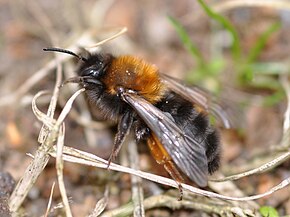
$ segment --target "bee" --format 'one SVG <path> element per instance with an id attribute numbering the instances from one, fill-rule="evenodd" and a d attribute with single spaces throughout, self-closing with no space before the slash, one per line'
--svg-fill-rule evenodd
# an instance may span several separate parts
<path id="1" fill-rule="evenodd" d="M 180 201 L 183 193 L 181 184 L 186 176 L 200 187 L 207 187 L 207 177 L 218 169 L 220 165 L 220 143 L 217 131 L 209 123 L 207 113 L 212 112 L 221 120 L 225 126 L 229 126 L 226 115 L 218 104 L 212 102 L 210 106 L 211 98 L 207 93 L 196 87 L 192 88 L 184 85 L 182 82 L 167 75 L 160 73 L 157 67 L 133 56 L 125 55 L 116 57 L 106 53 L 89 53 L 86 58 L 70 51 L 58 48 L 46 48 L 43 50 L 66 53 L 77 57 L 80 61 L 80 65 L 77 71 L 79 76 L 68 79 L 65 83 L 72 82 L 77 83 L 86 90 L 86 96 L 90 104 L 100 110 L 105 119 L 118 122 L 117 130 L 111 154 L 108 161 L 108 167 L 117 156 L 127 134 L 133 129 L 137 141 L 146 141 L 152 155 L 158 164 L 162 165 L 169 174 L 178 184 L 180 193 Z"/>

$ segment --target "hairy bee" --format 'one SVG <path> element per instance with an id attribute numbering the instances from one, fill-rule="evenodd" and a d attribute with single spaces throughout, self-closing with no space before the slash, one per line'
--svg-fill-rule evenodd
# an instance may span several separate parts
<path id="1" fill-rule="evenodd" d="M 197 88 L 191 88 L 182 84 L 183 83 L 166 75 L 159 73 L 158 68 L 136 57 L 127 55 L 116 57 L 110 54 L 99 53 L 91 54 L 87 57 L 80 56 L 70 51 L 57 48 L 46 48 L 45 51 L 53 51 L 66 53 L 74 56 L 80 59 L 81 63 L 78 69 L 78 76 L 69 79 L 65 82 L 76 82 L 86 89 L 86 94 L 90 104 L 98 108 L 106 119 L 115 120 L 118 122 L 118 131 L 116 135 L 111 155 L 109 159 L 109 163 L 116 157 L 126 136 L 132 128 L 134 130 L 137 141 L 144 140 L 146 141 L 152 154 L 156 161 L 164 167 L 174 180 L 178 183 L 180 192 L 180 200 L 182 197 L 182 189 L 180 183 L 184 181 L 183 174 L 196 183 L 199 187 L 205 187 L 207 184 L 207 176 L 218 170 L 220 163 L 220 143 L 216 130 L 210 126 L 207 116 L 207 111 L 211 111 L 224 122 L 225 126 L 229 125 L 223 111 L 219 105 L 214 103 L 209 107 L 209 96 L 203 91 Z"/>

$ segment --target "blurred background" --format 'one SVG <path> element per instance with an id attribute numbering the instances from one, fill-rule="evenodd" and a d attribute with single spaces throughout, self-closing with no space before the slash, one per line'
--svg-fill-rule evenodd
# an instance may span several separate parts
<path id="1" fill-rule="evenodd" d="M 121 27 L 128 27 L 126 33 L 98 48 L 115 55 L 128 54 L 140 57 L 153 64 L 157 65 L 161 72 L 182 79 L 188 84 L 197 85 L 211 92 L 229 114 L 233 124 L 233 129 L 220 129 L 223 148 L 221 174 L 226 176 L 255 168 L 289 150 L 288 128 L 289 124 L 289 75 L 290 63 L 289 59 L 290 47 L 290 1 L 286 0 L 235 0 L 227 1 L 217 0 L 197 1 L 193 0 L 165 1 L 142 0 L 138 1 L 122 0 L 117 1 L 111 0 L 88 1 L 64 0 L 14 1 L 0 0 L 0 172 L 9 172 L 13 178 L 9 183 L 17 182 L 23 174 L 31 159 L 26 153 L 34 154 L 39 145 L 37 139 L 41 125 L 32 112 L 31 105 L 32 98 L 38 91 L 46 89 L 53 90 L 55 82 L 55 70 L 47 70 L 49 61 L 53 61 L 54 55 L 43 52 L 43 48 L 53 46 L 68 48 L 87 47 L 117 33 Z M 130 175 L 67 163 L 64 169 L 65 183 L 74 216 L 84 216 L 90 213 L 97 201 L 103 197 L 105 186 L 109 186 L 109 201 L 106 208 L 108 212 L 126 205 L 131 201 Z M 106 159 L 109 157 L 115 133 L 114 123 L 101 122 L 96 126 L 81 124 L 76 114 L 81 112 L 83 101 L 75 104 L 75 111 L 66 119 L 66 133 L 65 144 L 97 155 Z M 39 216 L 45 213 L 52 184 L 56 180 L 55 159 L 51 160 L 29 193 L 23 205 L 23 213 L 28 216 Z M 262 174 L 246 177 L 234 182 L 244 195 L 250 195 L 263 193 L 290 176 L 289 167 L 289 160 L 286 159 L 273 169 Z M 259 207 L 266 206 L 274 212 L 284 215 L 290 214 L 290 198 L 289 187 L 255 202 Z M 214 216 L 213 212 L 189 207 L 176 209 L 157 204 L 153 209 L 146 210 L 146 216 Z M 162 168 L 157 167 L 146 146 L 139 145 L 140 169 L 161 175 L 167 175 Z M 154 183 L 143 180 L 143 186 L 145 198 L 167 192 L 169 189 Z M 70 87 L 63 87 L 61 91 L 56 117 L 73 91 Z M 73 76 L 77 61 L 63 61 L 64 79 Z M 53 197 L 53 207 L 61 201 L 59 190 L 56 186 Z M 39 100 L 39 107 L 46 112 L 49 99 L 44 97 Z M 126 152 L 122 151 L 116 162 L 126 162 Z M 56 208 L 51 211 L 50 216 L 62 215 L 62 210 Z M 10 188 L 4 192 L 7 196 L 11 192 Z M 117 212 L 116 216 L 123 215 Z"/>

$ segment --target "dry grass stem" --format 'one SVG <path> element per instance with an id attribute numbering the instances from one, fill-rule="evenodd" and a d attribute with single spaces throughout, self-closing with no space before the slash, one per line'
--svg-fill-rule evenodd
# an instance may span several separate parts
<path id="1" fill-rule="evenodd" d="M 39 121 L 43 122 L 49 129 L 52 129 L 55 124 L 56 121 L 53 118 L 49 117 L 38 109 L 36 102 L 37 99 L 42 96 L 46 94 L 51 94 L 50 92 L 46 90 L 47 91 L 41 91 L 36 94 L 32 100 L 32 110 Z"/>
<path id="2" fill-rule="evenodd" d="M 287 99 L 287 106 L 286 110 L 284 114 L 284 122 L 283 127 L 284 133 L 285 135 L 290 128 L 290 89 L 289 76 L 287 75 L 283 75 L 280 77 L 280 81 L 285 91 Z"/>
<path id="3" fill-rule="evenodd" d="M 59 133 L 57 141 L 57 147 L 56 164 L 56 168 L 58 180 L 59 187 L 65 211 L 67 217 L 72 217 L 72 213 L 70 208 L 69 206 L 69 202 L 67 196 L 63 178 L 63 161 L 62 156 L 64 143 L 65 127 L 64 123 L 63 122 L 62 127 L 60 127 Z"/>
<path id="4" fill-rule="evenodd" d="M 122 35 L 127 32 L 127 28 L 126 27 L 122 27 L 122 28 L 119 29 L 119 28 L 115 30 L 114 29 L 110 30 L 113 31 L 111 30 L 118 32 L 113 35 L 99 42 L 89 46 L 84 47 L 87 48 L 93 48 L 98 47 L 118 37 Z"/>
<path id="5" fill-rule="evenodd" d="M 53 185 L 52 185 L 49 199 L 45 215 L 44 216 L 44 217 L 48 217 L 50 210 L 52 202 L 52 198 L 54 190 L 55 184 L 55 182 L 53 182 Z"/>
<path id="6" fill-rule="evenodd" d="M 53 118 L 57 103 L 59 95 L 60 87 L 62 80 L 62 67 L 60 62 L 57 56 L 56 57 L 57 70 L 56 73 L 56 82 L 54 87 L 53 94 L 50 101 L 48 109 L 47 114 L 48 117 Z M 49 132 L 49 130 L 44 124 L 41 129 L 39 134 L 38 141 L 39 143 L 43 143 Z"/>
<path id="7" fill-rule="evenodd" d="M 243 197 L 235 197 L 227 196 L 208 191 L 197 188 L 186 184 L 182 184 L 183 189 L 195 194 L 213 198 L 217 198 L 225 200 L 239 201 L 243 201 L 256 200 L 262 198 L 271 194 L 279 190 L 284 188 L 290 184 L 290 178 L 284 180 L 280 183 L 264 193 L 251 196 Z M 63 159 L 66 161 L 86 165 L 106 169 L 108 162 L 105 160 L 93 154 L 78 150 L 73 148 L 69 148 L 65 146 L 64 149 L 64 154 Z M 111 163 L 110 168 L 112 170 L 123 172 L 135 175 L 148 180 L 176 188 L 178 187 L 175 181 L 171 179 L 149 173 L 122 166 L 117 164 Z M 49 153 L 55 158 L 55 151 Z"/>
<path id="8" fill-rule="evenodd" d="M 105 209 L 108 203 L 109 195 L 109 189 L 108 184 L 105 189 L 104 197 L 99 200 L 96 205 L 93 211 L 88 217 L 95 217 L 100 216 L 100 215 Z"/>
<path id="9" fill-rule="evenodd" d="M 233 216 L 233 214 L 240 217 L 253 216 L 257 216 L 255 211 L 240 208 L 240 207 L 210 199 L 200 198 L 193 198 L 191 199 L 185 198 L 181 201 L 176 201 L 176 197 L 165 195 L 157 195 L 149 197 L 144 200 L 144 208 L 147 210 L 155 208 L 165 207 L 174 210 L 185 208 L 185 209 L 189 209 L 200 210 L 211 214 L 215 213 L 224 216 Z M 115 217 L 128 216 L 132 215 L 134 206 L 133 207 L 133 203 L 129 203 L 125 205 L 116 209 L 107 211 L 100 216 L 102 217 Z"/>
<path id="10" fill-rule="evenodd" d="M 15 188 L 11 195 L 9 203 L 11 212 L 15 213 L 19 208 L 26 197 L 29 191 L 36 181 L 38 177 L 45 167 L 50 157 L 48 153 L 50 148 L 53 146 L 54 141 L 56 137 L 56 132 L 52 132 L 51 135 L 52 138 L 47 139 L 45 144 L 40 146 L 36 152 L 33 159 L 25 171 L 22 177 Z M 36 100 L 42 95 L 47 93 L 47 91 L 41 91 L 33 97 L 32 106 L 32 110 L 36 113 L 34 113 L 38 119 L 44 123 L 47 127 L 52 129 L 54 125 L 54 121 L 39 110 L 36 105 Z"/>
<path id="11" fill-rule="evenodd" d="M 226 181 L 235 180 L 251 175 L 264 172 L 271 169 L 284 162 L 290 157 L 290 152 L 287 152 L 274 159 L 273 160 L 258 167 L 248 171 L 234 175 L 229 176 L 224 178 L 218 179 L 212 179 L 209 181 L 216 182 L 222 182 Z"/>
<path id="12" fill-rule="evenodd" d="M 74 101 L 78 95 L 85 91 L 85 89 L 83 88 L 79 90 L 73 94 L 67 102 L 59 116 L 56 122 L 56 126 L 60 126 L 70 111 L 70 110 L 72 107 L 72 105 Z"/>
<path id="13" fill-rule="evenodd" d="M 9 203 L 11 212 L 15 213 L 19 208 L 26 197 L 29 191 L 36 181 L 38 177 L 41 173 L 45 167 L 49 159 L 49 151 L 55 142 L 57 138 L 59 133 L 59 129 L 64 119 L 69 112 L 70 107 L 71 108 L 73 101 L 77 96 L 79 94 L 85 90 L 81 89 L 75 93 L 68 101 L 56 122 L 52 127 L 52 129 L 44 142 L 38 149 L 32 161 L 27 168 L 23 176 L 18 183 L 13 192 L 10 198 L 10 202 Z M 43 122 L 46 126 L 51 127 L 50 125 L 52 121 L 46 115 L 41 113 L 37 108 L 35 100 L 45 92 L 41 92 L 35 95 L 32 105 L 33 107 L 33 111 L 36 111 L 35 115 Z M 48 123 L 44 122 L 48 119 Z"/>
<path id="14" fill-rule="evenodd" d="M 26 197 L 28 193 L 36 181 L 38 177 L 45 167 L 49 159 L 50 158 L 48 154 L 47 154 L 50 148 L 53 144 L 53 141 L 48 140 L 46 141 L 47 145 L 45 146 L 40 146 L 36 152 L 34 156 L 34 158 L 26 169 L 22 177 L 19 181 L 10 197 L 9 205 L 11 213 L 12 212 L 17 212 L 17 211 Z"/>
<path id="15" fill-rule="evenodd" d="M 132 195 L 132 199 L 134 207 L 133 216 L 136 217 L 145 217 L 144 204 L 143 205 L 144 197 L 142 185 L 142 180 L 139 176 L 131 175 L 131 181 Z M 136 143 L 134 138 L 132 134 L 127 138 L 128 144 L 128 155 L 131 169 L 139 170 L 139 156 L 137 150 Z"/>

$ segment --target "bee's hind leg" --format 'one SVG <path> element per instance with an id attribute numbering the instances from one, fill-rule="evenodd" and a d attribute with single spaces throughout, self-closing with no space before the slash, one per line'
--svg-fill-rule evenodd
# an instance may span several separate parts
<path id="1" fill-rule="evenodd" d="M 169 174 L 176 182 L 179 190 L 179 194 L 180 194 L 178 199 L 179 201 L 182 200 L 183 196 L 183 191 L 181 183 L 184 183 L 184 180 L 182 176 L 173 162 L 170 156 L 159 141 L 154 134 L 150 134 L 152 135 L 148 138 L 147 143 L 152 154 L 157 163 L 163 165 L 165 169 Z"/>
<path id="2" fill-rule="evenodd" d="M 179 171 L 178 171 L 176 167 L 171 160 L 164 163 L 164 167 L 166 170 L 175 181 L 177 183 L 179 192 L 179 196 L 178 201 L 181 201 L 183 198 L 183 189 L 181 183 L 185 181 L 184 180 L 182 176 Z"/>

